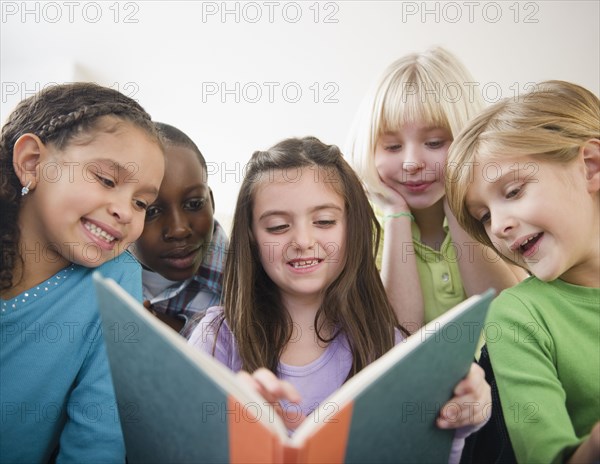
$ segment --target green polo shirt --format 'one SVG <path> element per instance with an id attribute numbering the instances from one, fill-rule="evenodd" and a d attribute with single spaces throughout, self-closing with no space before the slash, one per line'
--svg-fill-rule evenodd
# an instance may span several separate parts
<path id="1" fill-rule="evenodd" d="M 411 222 L 413 245 L 414 250 L 406 249 L 406 255 L 413 252 L 416 256 L 417 265 L 425 309 L 424 315 L 426 324 L 467 298 L 463 286 L 458 264 L 457 248 L 452 243 L 446 218 L 443 225 L 446 235 L 438 251 L 420 242 L 420 230 L 415 222 Z M 378 268 L 381 269 L 383 242 L 383 234 L 380 242 L 377 257 Z M 404 255 L 397 258 L 404 259 Z M 380 222 L 382 217 L 378 215 Z"/>

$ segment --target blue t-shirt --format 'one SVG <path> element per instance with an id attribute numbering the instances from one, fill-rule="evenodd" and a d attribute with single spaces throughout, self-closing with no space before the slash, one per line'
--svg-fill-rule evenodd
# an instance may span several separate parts
<path id="1" fill-rule="evenodd" d="M 0 317 L 0 387 L 1 407 L 0 430 L 0 459 L 1 463 L 24 462 L 47 462 L 58 448 L 57 462 L 125 462 L 125 452 L 116 403 L 100 322 L 92 274 L 96 269 L 104 276 L 115 280 L 135 297 L 141 300 L 141 268 L 132 256 L 126 253 L 96 268 L 88 268 L 71 264 L 44 282 L 9 300 L 1 300 Z"/>

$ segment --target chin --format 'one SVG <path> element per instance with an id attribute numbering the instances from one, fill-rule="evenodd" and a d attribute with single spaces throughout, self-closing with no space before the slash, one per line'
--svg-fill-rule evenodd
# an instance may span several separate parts
<path id="1" fill-rule="evenodd" d="M 188 279 L 194 276 L 195 275 L 197 270 L 196 271 L 190 270 L 187 270 L 183 271 L 172 271 L 164 273 L 161 273 L 162 276 L 169 280 L 174 281 L 183 281 Z"/>
<path id="2" fill-rule="evenodd" d="M 96 268 L 111 260 L 120 255 L 114 251 L 108 254 L 104 253 L 98 253 L 98 255 L 93 256 L 95 250 L 93 251 L 89 251 L 88 256 L 85 256 L 85 253 L 79 255 L 72 256 L 66 259 L 76 264 L 89 268 Z"/>
<path id="3" fill-rule="evenodd" d="M 537 278 L 542 281 L 546 282 L 550 282 L 555 280 L 561 277 L 562 273 L 556 272 L 537 272 L 533 270 L 529 271 Z"/>

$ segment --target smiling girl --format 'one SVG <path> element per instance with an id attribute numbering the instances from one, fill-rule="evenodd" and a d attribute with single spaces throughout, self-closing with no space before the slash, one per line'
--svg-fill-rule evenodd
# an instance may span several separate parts
<path id="1" fill-rule="evenodd" d="M 597 96 L 577 85 L 561 81 L 542 82 L 530 93 L 496 103 L 468 124 L 450 150 L 447 177 L 449 202 L 459 221 L 477 240 L 498 250 L 506 259 L 528 270 L 533 276 L 513 288 L 505 290 L 492 304 L 488 321 L 502 335 L 487 342 L 509 434 L 518 462 L 599 462 L 600 456 L 600 102 Z"/>
<path id="2" fill-rule="evenodd" d="M 387 292 L 400 322 L 413 331 L 434 319 L 469 296 L 480 293 L 491 287 L 500 290 L 512 286 L 526 275 L 520 269 L 512 267 L 500 259 L 495 251 L 476 242 L 458 225 L 445 200 L 444 169 L 448 150 L 454 138 L 465 124 L 483 108 L 483 102 L 471 75 L 454 55 L 442 48 L 434 48 L 425 52 L 409 54 L 391 63 L 378 80 L 372 92 L 366 96 L 351 135 L 350 154 L 356 169 L 383 216 L 385 238 L 381 252 L 381 275 Z"/>
<path id="3" fill-rule="evenodd" d="M 136 102 L 113 90 L 92 84 L 79 83 L 49 87 L 20 103 L 3 126 L 0 147 L 1 174 L 0 197 L 2 249 L 0 281 L 2 342 L 0 346 L 2 417 L 0 436 L 0 453 L 3 462 L 125 462 L 125 452 L 92 281 L 92 273 L 96 268 L 105 276 L 114 279 L 141 301 L 141 275 L 139 266 L 132 257 L 118 257 L 142 232 L 146 207 L 156 198 L 164 170 L 162 146 L 150 117 Z"/>
<path id="4" fill-rule="evenodd" d="M 265 151 L 255 152 L 248 166 L 238 199 L 225 271 L 224 307 L 211 308 L 190 339 L 190 343 L 210 354 L 234 371 L 247 370 L 253 375 L 242 374 L 270 403 L 282 401 L 283 417 L 291 429 L 299 426 L 297 407 L 288 402 L 297 402 L 304 418 L 347 380 L 403 339 L 403 332 L 388 301 L 375 264 L 374 254 L 380 230 L 361 183 L 336 146 L 324 144 L 314 137 L 301 139 L 288 139 Z M 439 427 L 452 428 L 482 423 L 484 406 L 490 401 L 490 391 L 480 368 L 474 366 L 467 378 L 460 382 L 448 408 L 443 408 L 437 423 Z M 466 427 L 458 432 L 453 448 L 453 461 L 457 461 L 462 449 L 462 437 L 474 428 Z M 458 420 L 448 420 L 446 413 L 459 406 Z"/>

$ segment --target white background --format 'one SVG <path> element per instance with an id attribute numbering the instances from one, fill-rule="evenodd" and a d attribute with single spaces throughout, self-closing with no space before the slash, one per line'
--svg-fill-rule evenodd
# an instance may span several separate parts
<path id="1" fill-rule="evenodd" d="M 17 102 L 50 83 L 88 80 L 116 88 L 139 101 L 156 120 L 177 126 L 193 138 L 210 164 L 209 183 L 215 194 L 217 205 L 216 217 L 228 226 L 245 164 L 254 150 L 265 149 L 286 137 L 314 135 L 326 142 L 344 146 L 354 116 L 367 89 L 391 61 L 407 53 L 443 44 L 467 65 L 488 103 L 514 95 L 529 83 L 547 79 L 564 79 L 583 85 L 598 94 L 600 83 L 600 2 L 594 1 L 561 1 L 369 2 L 365 1 L 307 2 L 268 1 L 262 2 L 77 2 L 2 2 L 0 45 L 1 116 L 3 122 Z"/>

